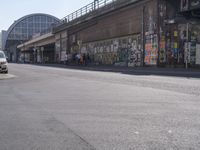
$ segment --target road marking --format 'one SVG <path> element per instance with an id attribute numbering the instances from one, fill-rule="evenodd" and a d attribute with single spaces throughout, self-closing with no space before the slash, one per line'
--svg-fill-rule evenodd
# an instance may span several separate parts
<path id="1" fill-rule="evenodd" d="M 170 134 L 172 134 L 172 131 L 170 130 L 167 132 Z"/>
<path id="2" fill-rule="evenodd" d="M 139 132 L 137 131 L 134 133 L 137 135 L 139 135 Z"/>
<path id="3" fill-rule="evenodd" d="M 17 77 L 15 75 L 9 74 L 0 74 L 0 80 L 11 79 Z"/>

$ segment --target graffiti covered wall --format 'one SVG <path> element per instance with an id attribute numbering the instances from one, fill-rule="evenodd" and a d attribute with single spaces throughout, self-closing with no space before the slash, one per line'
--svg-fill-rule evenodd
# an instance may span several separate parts
<path id="1" fill-rule="evenodd" d="M 157 37 L 157 34 L 151 34 L 153 35 L 149 34 L 151 35 L 146 35 L 145 51 L 145 64 L 148 65 L 155 65 L 157 64 L 158 54 L 158 49 L 157 42 L 158 44 L 157 39 L 158 41 Z"/>
<path id="2" fill-rule="evenodd" d="M 140 41 L 140 36 L 136 35 L 132 36 L 124 37 L 112 39 L 101 41 L 94 42 L 88 43 L 83 43 L 82 47 L 81 48 L 81 53 L 87 53 L 90 55 L 91 59 L 94 63 L 101 64 L 113 65 L 134 67 L 139 66 L 141 66 L 143 62 L 141 61 L 143 60 L 142 55 L 143 57 L 142 53 Z"/>
<path id="3" fill-rule="evenodd" d="M 157 26 L 156 21 L 157 23 L 156 16 L 156 9 L 152 9 L 152 8 L 156 8 L 156 4 L 154 3 L 153 3 L 147 7 L 145 11 L 145 40 L 145 60 L 144 58 L 145 65 L 155 65 L 157 64 L 158 52 L 158 41 L 157 30 Z"/>
<path id="4" fill-rule="evenodd" d="M 166 26 L 165 22 L 167 14 L 167 4 L 165 0 L 160 0 L 159 3 L 159 11 L 158 9 L 159 13 L 159 21 L 158 19 L 159 25 L 159 37 L 160 35 L 159 39 L 160 37 L 159 42 L 159 64 L 165 64 L 166 62 L 166 39 L 165 35 L 166 31 Z"/>
<path id="5" fill-rule="evenodd" d="M 185 63 L 187 58 L 187 62 L 192 65 L 198 64 L 197 59 L 199 59 L 197 54 L 199 49 L 198 44 L 199 46 L 200 40 L 200 25 L 199 27 L 198 23 L 194 23 L 196 24 L 189 24 L 188 27 L 188 36 L 187 33 L 187 24 L 179 24 L 178 29 L 179 27 L 179 34 L 180 39 L 179 43 L 180 47 L 179 58 L 180 60 L 183 56 L 183 60 Z"/>

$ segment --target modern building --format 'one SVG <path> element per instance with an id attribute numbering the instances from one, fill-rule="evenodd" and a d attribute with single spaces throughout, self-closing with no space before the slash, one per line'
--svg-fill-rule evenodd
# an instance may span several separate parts
<path id="1" fill-rule="evenodd" d="M 40 34 L 44 34 L 50 32 L 52 28 L 53 25 L 59 23 L 60 21 L 59 19 L 53 16 L 46 14 L 36 13 L 38 14 L 31 14 L 23 17 L 19 19 L 13 23 L 2 37 L 3 38 L 2 47 L 7 53 L 7 55 L 10 61 L 15 62 L 17 62 L 18 61 L 19 53 L 17 49 L 17 45 L 29 40 L 34 36 L 39 36 Z"/>

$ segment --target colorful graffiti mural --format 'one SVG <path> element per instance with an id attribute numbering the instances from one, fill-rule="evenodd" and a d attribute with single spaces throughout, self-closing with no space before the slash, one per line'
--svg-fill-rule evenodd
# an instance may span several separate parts
<path id="1" fill-rule="evenodd" d="M 155 65 L 157 64 L 158 54 L 158 44 L 157 46 L 158 41 L 157 41 L 158 39 L 156 34 L 149 34 L 151 35 L 146 35 L 145 48 L 145 64 L 148 65 Z"/>
<path id="2" fill-rule="evenodd" d="M 142 52 L 141 48 L 140 39 L 138 35 L 136 35 L 132 36 L 124 37 L 112 39 L 101 41 L 94 42 L 88 43 L 83 43 L 82 47 L 81 48 L 81 53 L 88 53 L 94 63 L 101 64 L 113 65 L 126 66 L 132 67 L 141 66 L 143 58 L 142 57 Z"/>
<path id="3" fill-rule="evenodd" d="M 147 8 L 146 18 L 147 22 L 146 20 L 145 27 L 145 57 L 144 61 L 145 65 L 155 65 L 157 64 L 158 54 L 158 38 L 156 32 L 157 32 L 156 29 L 157 28 L 156 21 L 154 15 L 155 15 L 155 11 L 154 10 L 149 8 L 148 10 Z"/>

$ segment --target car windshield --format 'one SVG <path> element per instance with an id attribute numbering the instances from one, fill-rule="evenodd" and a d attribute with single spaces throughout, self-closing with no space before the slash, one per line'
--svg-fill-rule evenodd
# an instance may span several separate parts
<path id="1" fill-rule="evenodd" d="M 0 52 L 0 58 L 5 58 L 5 56 L 3 52 Z"/>

